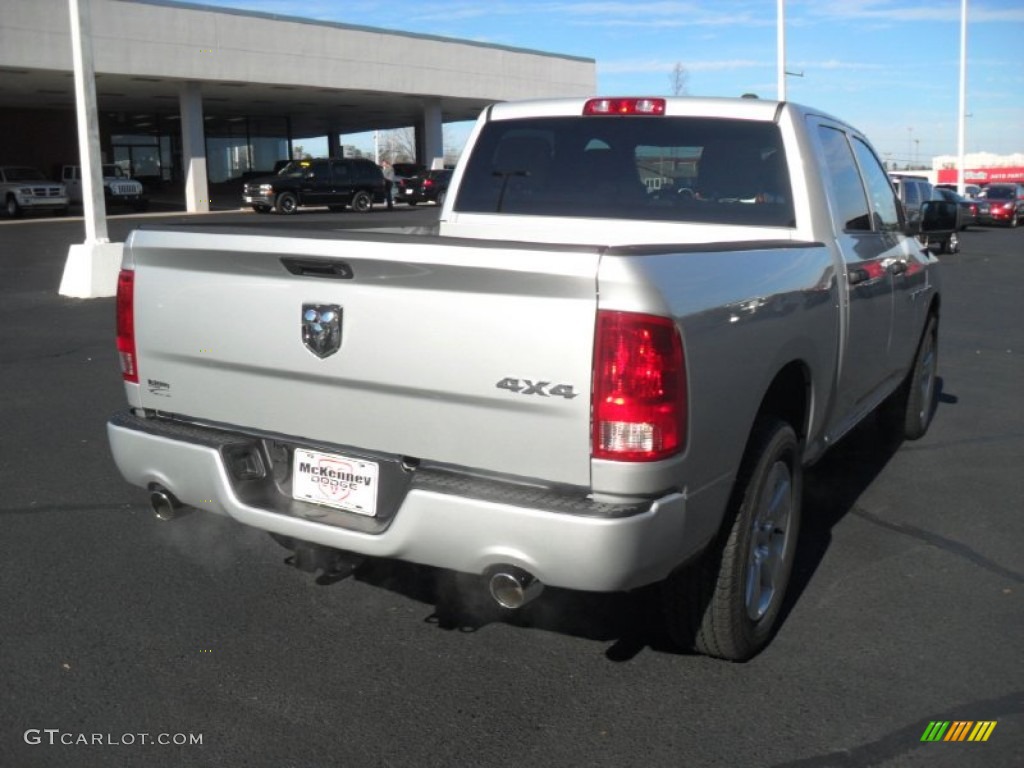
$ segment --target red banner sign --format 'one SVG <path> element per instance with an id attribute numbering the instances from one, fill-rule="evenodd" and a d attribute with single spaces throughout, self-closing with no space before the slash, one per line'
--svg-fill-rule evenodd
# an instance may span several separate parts
<path id="1" fill-rule="evenodd" d="M 965 183 L 974 184 L 1005 183 L 1024 183 L 1024 167 L 995 167 L 987 168 L 966 169 L 965 174 Z M 956 169 L 940 169 L 938 172 L 937 183 L 943 183 L 954 184 L 958 182 Z"/>

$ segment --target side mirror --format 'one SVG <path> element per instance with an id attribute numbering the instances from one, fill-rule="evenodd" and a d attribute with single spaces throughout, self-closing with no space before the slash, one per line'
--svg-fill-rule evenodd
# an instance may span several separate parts
<path id="1" fill-rule="evenodd" d="M 922 204 L 919 234 L 934 234 L 954 232 L 958 227 L 958 203 L 944 200 L 932 200 Z"/>

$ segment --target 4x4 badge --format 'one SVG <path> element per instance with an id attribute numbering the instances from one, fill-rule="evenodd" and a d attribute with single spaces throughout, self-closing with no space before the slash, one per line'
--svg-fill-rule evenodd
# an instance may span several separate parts
<path id="1" fill-rule="evenodd" d="M 302 310 L 301 335 L 303 343 L 313 354 L 320 358 L 325 358 L 337 352 L 340 347 L 342 326 L 342 308 L 337 305 L 303 304 Z"/>

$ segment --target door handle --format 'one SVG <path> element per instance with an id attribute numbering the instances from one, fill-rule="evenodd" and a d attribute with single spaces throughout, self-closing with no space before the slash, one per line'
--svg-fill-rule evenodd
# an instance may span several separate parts
<path id="1" fill-rule="evenodd" d="M 887 259 L 881 262 L 881 266 L 894 275 L 904 274 L 908 268 L 907 262 L 899 259 Z"/>
<path id="2" fill-rule="evenodd" d="M 864 282 L 871 278 L 867 270 L 862 268 L 852 268 L 848 270 L 848 283 L 852 286 Z"/>
<path id="3" fill-rule="evenodd" d="M 326 259 L 283 257 L 280 262 L 293 275 L 333 279 L 351 279 L 355 276 L 350 265 L 344 262 Z"/>

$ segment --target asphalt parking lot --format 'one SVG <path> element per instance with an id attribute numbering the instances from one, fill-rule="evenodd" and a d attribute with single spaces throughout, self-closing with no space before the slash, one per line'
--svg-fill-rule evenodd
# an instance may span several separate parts
<path id="1" fill-rule="evenodd" d="M 379 562 L 340 582 L 320 581 L 285 564 L 286 552 L 260 533 L 200 512 L 166 524 L 154 520 L 143 492 L 122 482 L 106 449 L 105 420 L 124 405 L 114 342 L 113 299 L 73 300 L 56 295 L 69 245 L 83 238 L 82 221 L 32 218 L 0 222 L 0 670 L 0 766 L 511 766 L 944 767 L 1024 766 L 1024 411 L 1020 399 L 1024 377 L 1024 229 L 973 228 L 962 236 L 962 253 L 943 257 L 945 289 L 941 331 L 941 401 L 930 433 L 917 442 L 882 451 L 869 422 L 842 442 L 810 473 L 794 593 L 778 636 L 765 652 L 742 666 L 671 653 L 659 643 L 644 595 L 597 596 L 548 590 L 512 622 L 499 620 L 465 581 L 450 574 Z M 437 209 L 421 207 L 367 215 L 306 212 L 293 219 L 232 211 L 207 216 L 269 229 L 284 225 L 329 229 L 430 223 Z M 921 738 L 932 721 L 996 721 L 986 743 L 925 743 Z M 109 233 L 117 241 L 138 225 L 188 216 L 112 216 Z"/>

